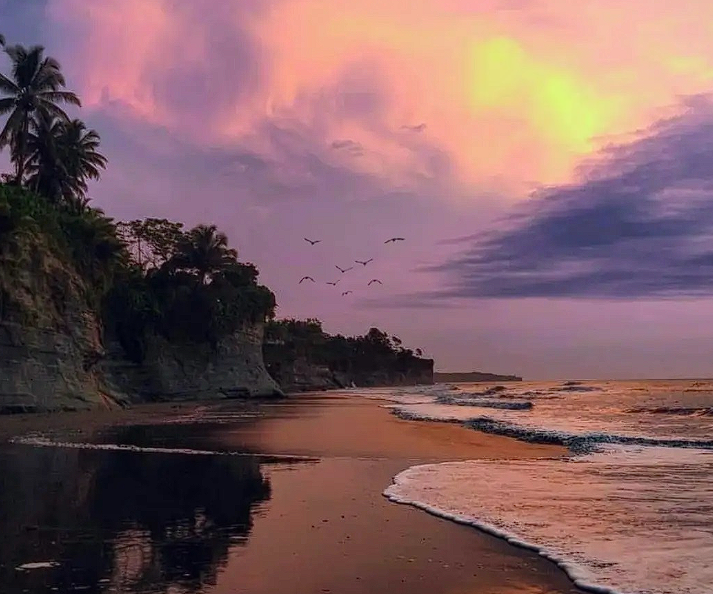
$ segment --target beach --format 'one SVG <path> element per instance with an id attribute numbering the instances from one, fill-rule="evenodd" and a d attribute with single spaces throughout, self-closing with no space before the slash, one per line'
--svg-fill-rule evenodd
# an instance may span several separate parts
<path id="1" fill-rule="evenodd" d="M 218 558 L 200 562 L 213 566 L 194 576 L 171 576 L 175 571 L 146 572 L 145 560 L 132 560 L 130 575 L 123 575 L 116 561 L 92 585 L 87 577 L 73 585 L 97 591 L 151 592 L 185 588 L 189 582 L 201 592 L 293 593 L 314 592 L 424 592 L 465 593 L 476 592 L 577 592 L 560 568 L 536 554 L 467 526 L 458 525 L 409 506 L 392 503 L 381 494 L 396 474 L 416 464 L 487 458 L 528 459 L 563 456 L 564 448 L 523 443 L 504 437 L 486 435 L 448 423 L 421 423 L 397 418 L 379 401 L 331 393 L 301 396 L 274 403 L 154 405 L 113 413 L 94 415 L 76 413 L 39 417 L 11 417 L 0 420 L 1 437 L 39 432 L 55 440 L 123 446 L 134 451 L 121 451 L 4 445 L 16 452 L 61 450 L 68 456 L 104 457 L 114 455 L 146 459 L 193 459 L 189 452 L 225 452 L 248 453 L 260 475 L 261 495 L 250 500 L 248 516 L 236 537 L 223 544 Z M 241 497 L 229 483 L 210 486 L 221 493 L 190 490 L 181 500 L 182 508 L 210 509 L 200 497 L 221 497 L 220 509 Z M 21 591 L 30 578 L 51 588 L 57 568 L 15 572 L 9 591 Z M 101 525 L 90 533 L 103 535 L 103 548 L 137 546 L 126 527 L 108 536 Z M 63 558 L 49 561 L 66 565 L 81 565 L 82 559 L 72 559 L 69 551 L 42 547 L 44 554 Z M 139 545 L 162 551 L 164 536 L 152 536 L 156 542 Z M 42 535 L 25 531 L 17 539 L 42 540 Z M 151 448 L 169 451 L 183 448 L 184 455 L 151 452 Z M 26 563 L 48 561 L 27 555 Z M 122 472 L 112 479 L 120 489 Z M 81 505 L 91 507 L 101 502 L 83 501 Z M 300 458 L 279 460 L 283 454 Z M 143 516 L 144 512 L 132 509 L 132 515 Z M 73 476 L 64 476 L 63 481 L 79 480 Z M 80 468 L 92 465 L 81 461 Z"/>

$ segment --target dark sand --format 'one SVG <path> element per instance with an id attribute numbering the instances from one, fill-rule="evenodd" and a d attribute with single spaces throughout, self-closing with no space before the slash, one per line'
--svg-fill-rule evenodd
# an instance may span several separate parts
<path id="1" fill-rule="evenodd" d="M 94 414 L 78 413 L 26 418 L 20 417 L 0 419 L 0 438 L 35 431 L 59 431 L 81 441 L 108 425 L 118 428 L 139 423 L 148 425 L 149 445 L 314 456 L 319 462 L 262 465 L 262 472 L 271 484 L 271 497 L 253 509 L 251 529 L 246 542 L 232 548 L 213 585 L 206 585 L 203 591 L 216 593 L 283 594 L 331 593 L 456 594 L 579 592 L 552 562 L 472 528 L 431 516 L 418 509 L 389 502 L 381 495 L 395 474 L 414 464 L 458 459 L 544 457 L 564 455 L 563 448 L 528 444 L 501 437 L 482 434 L 453 424 L 407 421 L 394 417 L 377 401 L 330 394 L 295 397 L 291 400 L 260 405 L 261 418 L 187 424 L 175 435 L 154 429 L 159 421 L 199 411 L 197 418 L 225 405 L 148 406 L 122 412 Z"/>

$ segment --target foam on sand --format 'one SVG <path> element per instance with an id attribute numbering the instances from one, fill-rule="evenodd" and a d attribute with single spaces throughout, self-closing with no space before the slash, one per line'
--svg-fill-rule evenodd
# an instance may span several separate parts
<path id="1" fill-rule="evenodd" d="M 713 451 L 667 448 L 610 446 L 597 453 L 568 459 L 546 459 L 523 461 L 471 461 L 415 466 L 397 475 L 383 494 L 393 501 L 412 505 L 444 518 L 473 526 L 504 539 L 515 545 L 531 549 L 558 564 L 578 586 L 595 592 L 663 594 L 713 594 L 713 532 L 710 528 L 710 519 L 713 515 L 713 488 L 708 481 L 713 468 Z"/>
<path id="2" fill-rule="evenodd" d="M 48 561 L 44 562 L 33 562 L 25 563 L 16 567 L 16 570 L 21 571 L 28 571 L 32 570 L 53 568 L 61 565 L 57 562 L 53 561 Z"/>
<path id="3" fill-rule="evenodd" d="M 281 461 L 316 461 L 314 457 L 286 454 L 269 454 L 189 449 L 185 448 L 175 448 L 153 447 L 130 445 L 59 441 L 43 436 L 30 435 L 11 439 L 10 443 L 39 447 L 45 447 L 123 452 L 146 453 L 181 455 L 216 456 L 239 456 Z"/>

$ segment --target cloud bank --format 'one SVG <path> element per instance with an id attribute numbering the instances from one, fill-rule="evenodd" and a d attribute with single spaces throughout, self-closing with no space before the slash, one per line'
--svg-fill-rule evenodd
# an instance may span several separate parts
<path id="1" fill-rule="evenodd" d="M 628 299 L 696 296 L 709 293 L 713 288 L 713 99 L 699 95 L 687 100 L 681 115 L 658 122 L 631 142 L 607 148 L 597 163 L 581 170 L 579 183 L 546 188 L 535 193 L 528 204 L 511 217 L 503 228 L 484 237 L 471 237 L 469 247 L 461 254 L 435 269 L 446 272 L 452 284 L 442 295 L 453 297 L 575 297 Z"/>

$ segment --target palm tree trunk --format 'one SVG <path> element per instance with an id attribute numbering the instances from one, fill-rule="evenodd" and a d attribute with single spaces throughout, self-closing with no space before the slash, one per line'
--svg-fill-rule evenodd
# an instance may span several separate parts
<path id="1" fill-rule="evenodd" d="M 25 163 L 26 159 L 25 157 L 27 136 L 29 132 L 29 113 L 25 111 L 25 113 L 18 141 L 18 149 L 17 151 L 18 155 L 16 184 L 18 187 L 22 185 L 25 169 Z"/>

